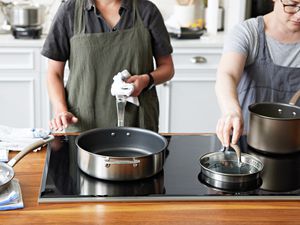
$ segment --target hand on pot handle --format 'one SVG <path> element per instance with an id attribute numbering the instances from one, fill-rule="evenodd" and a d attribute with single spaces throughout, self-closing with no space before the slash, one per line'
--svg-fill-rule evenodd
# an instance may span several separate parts
<path id="1" fill-rule="evenodd" d="M 217 125 L 216 130 L 217 135 L 223 146 L 227 147 L 231 144 L 229 143 L 236 144 L 238 141 L 243 132 L 243 118 L 241 113 L 234 112 L 232 113 L 226 114 L 221 117 L 218 121 Z M 230 140 L 230 136 L 232 133 L 232 139 L 230 143 Z"/>
<path id="2" fill-rule="evenodd" d="M 66 112 L 61 112 L 56 114 L 54 118 L 49 122 L 49 128 L 52 130 L 57 131 L 61 131 L 66 128 L 71 124 L 76 123 L 78 122 L 78 118 L 74 116 L 71 112 L 65 111 Z"/>

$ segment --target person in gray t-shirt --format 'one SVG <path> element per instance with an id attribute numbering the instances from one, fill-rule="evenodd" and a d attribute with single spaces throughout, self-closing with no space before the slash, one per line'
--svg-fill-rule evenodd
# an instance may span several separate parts
<path id="1" fill-rule="evenodd" d="M 233 28 L 231 32 L 226 36 L 223 52 L 217 72 L 216 93 L 222 113 L 222 115 L 218 122 L 216 130 L 218 136 L 223 145 L 228 147 L 230 143 L 230 135 L 232 134 L 232 143 L 236 144 L 242 133 L 248 131 L 248 123 L 249 117 L 248 106 L 253 103 L 258 102 L 288 102 L 293 94 L 300 89 L 300 0 L 274 0 L 274 8 L 272 12 L 262 17 L 252 18 L 245 21 Z"/>

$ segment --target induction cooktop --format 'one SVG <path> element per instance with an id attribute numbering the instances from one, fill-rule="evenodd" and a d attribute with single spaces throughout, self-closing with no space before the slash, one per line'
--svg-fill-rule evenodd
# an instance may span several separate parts
<path id="1" fill-rule="evenodd" d="M 203 155 L 209 152 L 219 151 L 222 146 L 215 135 L 178 135 L 165 136 L 169 142 L 166 154 L 166 158 L 163 170 L 152 177 L 135 181 L 128 181 L 124 182 L 116 181 L 108 181 L 94 178 L 86 174 L 80 170 L 77 164 L 77 151 L 75 143 L 76 136 L 58 136 L 48 145 L 45 164 L 42 178 L 39 199 L 39 203 L 52 202 L 87 202 L 140 201 L 194 201 L 217 200 L 300 200 L 300 153 L 285 155 L 273 155 L 264 153 L 256 150 L 247 145 L 246 136 L 241 137 L 239 144 L 242 151 L 255 156 L 264 162 L 264 169 L 260 178 L 256 182 L 249 185 L 243 185 L 220 182 L 210 179 L 202 174 L 199 162 L 199 158 Z"/>

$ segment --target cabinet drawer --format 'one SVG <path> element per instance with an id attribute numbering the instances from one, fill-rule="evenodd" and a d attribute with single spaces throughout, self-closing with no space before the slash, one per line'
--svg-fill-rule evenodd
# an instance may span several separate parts
<path id="1" fill-rule="evenodd" d="M 175 74 L 172 80 L 185 80 L 189 79 L 196 80 L 211 79 L 215 80 L 216 78 L 217 70 L 216 68 L 206 69 L 184 68 L 180 69 L 176 68 L 175 70 Z"/>
<path id="2" fill-rule="evenodd" d="M 179 49 L 175 51 L 174 52 L 173 57 L 174 65 L 176 69 L 213 69 L 217 69 L 221 56 L 222 50 L 221 48 L 217 48 L 215 49 L 207 49 L 209 50 L 203 49 Z"/>
<path id="3" fill-rule="evenodd" d="M 19 70 L 23 69 L 28 70 L 35 70 L 35 55 L 36 53 L 34 49 L 23 49 L 17 48 L 19 49 L 7 48 L 1 48 L 0 51 L 0 70 Z"/>

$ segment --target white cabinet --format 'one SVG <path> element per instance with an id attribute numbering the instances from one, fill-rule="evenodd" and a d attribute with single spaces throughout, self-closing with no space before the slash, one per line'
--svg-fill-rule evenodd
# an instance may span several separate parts
<path id="1" fill-rule="evenodd" d="M 41 110 L 41 71 L 40 42 L 34 41 L 29 41 L 24 44 L 24 41 L 15 41 L 11 35 L 3 35 L 0 39 L 0 104 L 1 108 L 0 113 L 0 124 L 15 127 L 43 127 L 43 114 Z"/>
<path id="2" fill-rule="evenodd" d="M 162 85 L 158 85 L 158 93 L 160 101 L 160 132 L 215 132 L 216 124 L 220 114 L 214 89 L 217 67 L 221 56 L 222 48 L 222 35 L 213 39 L 204 36 L 201 40 L 191 41 L 172 41 L 174 50 L 173 57 L 175 72 L 174 78 L 170 81 Z"/>

